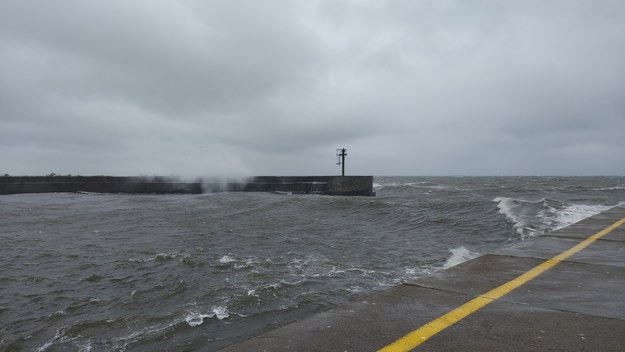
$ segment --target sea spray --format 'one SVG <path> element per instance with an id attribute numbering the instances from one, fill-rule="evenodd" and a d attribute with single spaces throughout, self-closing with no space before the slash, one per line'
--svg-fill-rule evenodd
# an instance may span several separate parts
<path id="1" fill-rule="evenodd" d="M 464 262 L 478 257 L 480 254 L 476 252 L 471 251 L 463 246 L 448 250 L 452 254 L 446 261 L 443 265 L 443 269 L 447 269 L 460 264 Z"/>

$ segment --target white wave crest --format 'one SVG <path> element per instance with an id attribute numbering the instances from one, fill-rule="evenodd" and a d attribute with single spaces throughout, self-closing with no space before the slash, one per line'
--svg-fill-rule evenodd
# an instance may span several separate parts
<path id="1" fill-rule="evenodd" d="M 178 252 L 172 252 L 168 253 L 164 252 L 161 252 L 149 257 L 143 258 L 137 258 L 133 257 L 128 259 L 128 262 L 133 263 L 145 263 L 149 262 L 154 261 L 162 262 L 174 259 L 180 255 Z"/>
<path id="2" fill-rule="evenodd" d="M 611 206 L 584 204 L 572 204 L 557 200 L 544 198 L 534 201 L 503 197 L 498 197 L 492 200 L 498 203 L 499 213 L 505 215 L 507 221 L 512 223 L 513 228 L 520 236 L 522 240 L 528 237 L 533 237 L 551 231 L 565 227 L 612 208 Z"/>
<path id="3" fill-rule="evenodd" d="M 574 204 L 565 207 L 565 208 L 557 213 L 555 220 L 555 228 L 556 230 L 570 225 L 578 222 L 582 220 L 600 213 L 612 208 L 612 206 L 594 205 Z"/>
<path id="4" fill-rule="evenodd" d="M 129 346 L 145 339 L 154 339 L 165 334 L 181 322 L 180 318 L 174 320 L 165 322 L 158 324 L 146 326 L 131 332 L 130 334 L 112 338 L 111 343 L 113 344 L 109 350 L 120 351 L 125 351 Z"/>
<path id="5" fill-rule="evenodd" d="M 450 249 L 451 255 L 446 261 L 443 266 L 443 269 L 447 269 L 462 263 L 480 256 L 480 254 L 476 252 L 471 251 L 463 246 L 461 246 L 453 249 Z"/>
<path id="6" fill-rule="evenodd" d="M 614 187 L 610 187 L 598 188 L 592 190 L 594 191 L 602 191 L 619 190 L 625 190 L 625 186 L 612 186 Z"/>
<path id="7" fill-rule="evenodd" d="M 78 352 L 87 352 L 91 351 L 92 347 L 91 340 L 82 341 L 82 336 L 70 337 L 65 335 L 68 329 L 65 327 L 57 330 L 55 336 L 41 346 L 37 348 L 36 352 L 44 352 L 48 350 L 56 344 L 61 344 L 70 343 L 74 344 Z"/>
<path id="8" fill-rule="evenodd" d="M 237 259 L 233 257 L 228 255 L 223 255 L 219 260 L 220 263 L 225 264 L 232 263 L 237 261 Z"/>
<path id="9" fill-rule="evenodd" d="M 209 319 L 214 317 L 220 320 L 226 319 L 230 316 L 230 312 L 228 311 L 227 307 L 223 306 L 214 306 L 211 313 L 206 314 L 195 312 L 190 312 L 185 318 L 185 320 L 189 326 L 194 327 L 201 325 L 204 321 L 204 319 Z"/>
<path id="10" fill-rule="evenodd" d="M 525 237 L 524 229 L 529 225 L 517 210 L 517 204 L 515 204 L 519 201 L 512 198 L 502 197 L 498 197 L 492 200 L 498 203 L 497 208 L 499 209 L 499 213 L 505 215 L 507 221 L 513 224 L 513 229 L 515 229 L 517 233 L 523 237 Z"/>

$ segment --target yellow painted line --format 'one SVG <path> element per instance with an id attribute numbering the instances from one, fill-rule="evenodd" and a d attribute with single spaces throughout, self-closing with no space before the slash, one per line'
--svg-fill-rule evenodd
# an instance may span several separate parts
<path id="1" fill-rule="evenodd" d="M 509 293 L 513 290 L 524 284 L 585 248 L 594 242 L 625 223 L 625 217 L 602 230 L 587 238 L 583 241 L 567 250 L 547 260 L 512 280 L 473 299 L 459 307 L 422 326 L 389 345 L 382 348 L 378 352 L 406 352 L 415 348 L 436 334 L 448 327 L 458 322 L 467 316 Z"/>

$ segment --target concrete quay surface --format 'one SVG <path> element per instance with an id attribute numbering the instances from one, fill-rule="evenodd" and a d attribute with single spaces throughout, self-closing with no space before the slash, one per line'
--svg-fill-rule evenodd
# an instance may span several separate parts
<path id="1" fill-rule="evenodd" d="M 625 351 L 625 223 L 625 205 L 616 207 L 567 227 L 493 252 L 451 268 L 349 303 L 226 348 L 222 352 L 247 351 L 531 351 Z"/>

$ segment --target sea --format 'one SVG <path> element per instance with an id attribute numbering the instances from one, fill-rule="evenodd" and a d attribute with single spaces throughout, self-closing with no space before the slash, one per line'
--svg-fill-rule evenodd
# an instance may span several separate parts
<path id="1" fill-rule="evenodd" d="M 441 270 L 502 247 L 528 240 L 625 203 L 625 177 L 374 177 L 375 197 L 353 197 L 275 193 L 218 193 L 187 195 L 156 195 L 65 193 L 1 195 L 0 203 L 0 351 L 216 351 L 227 346 L 340 305 Z"/>

